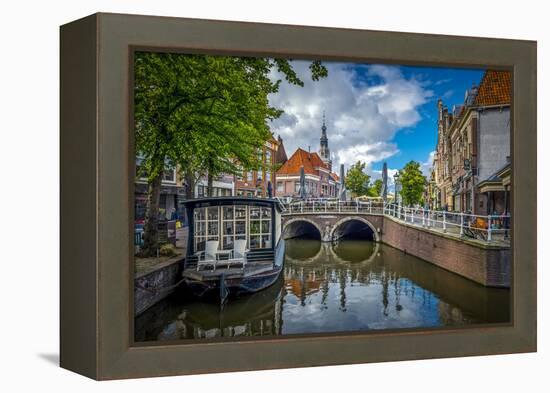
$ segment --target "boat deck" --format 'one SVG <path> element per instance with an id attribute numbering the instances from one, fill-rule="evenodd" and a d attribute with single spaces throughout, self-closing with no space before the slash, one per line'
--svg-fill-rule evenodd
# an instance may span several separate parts
<path id="1" fill-rule="evenodd" d="M 184 278 L 186 278 L 198 281 L 204 281 L 219 280 L 222 274 L 223 274 L 226 279 L 241 278 L 247 277 L 270 271 L 274 269 L 274 265 L 272 260 L 267 261 L 257 261 L 248 263 L 244 269 L 240 266 L 231 267 L 219 266 L 214 270 L 209 266 L 207 267 L 201 267 L 201 269 L 197 271 L 196 266 L 185 268 L 182 274 Z"/>

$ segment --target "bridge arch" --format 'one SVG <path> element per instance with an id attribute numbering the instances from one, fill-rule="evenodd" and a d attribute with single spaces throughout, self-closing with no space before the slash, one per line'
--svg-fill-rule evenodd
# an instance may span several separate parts
<path id="1" fill-rule="evenodd" d="M 334 236 L 337 232 L 339 230 L 344 226 L 351 224 L 354 222 L 358 222 L 367 226 L 372 234 L 372 239 L 377 242 L 380 242 L 379 234 L 377 230 L 372 223 L 363 217 L 359 216 L 350 216 L 343 218 L 334 223 L 332 227 L 329 235 L 331 240 L 335 240 Z"/>
<path id="2" fill-rule="evenodd" d="M 318 223 L 311 219 L 304 217 L 294 217 L 285 222 L 282 231 L 282 235 L 284 239 L 288 239 L 301 236 L 308 234 L 315 238 L 319 238 L 321 241 L 323 237 L 323 232 Z"/>

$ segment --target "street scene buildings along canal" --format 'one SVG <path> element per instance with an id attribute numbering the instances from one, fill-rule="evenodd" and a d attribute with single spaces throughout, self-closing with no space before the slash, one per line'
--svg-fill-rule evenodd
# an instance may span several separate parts
<path id="1" fill-rule="evenodd" d="M 342 143 L 347 137 L 337 127 L 344 124 L 345 117 L 329 122 L 330 108 L 315 108 L 316 132 L 300 146 L 301 137 L 288 137 L 290 125 L 275 122 L 250 159 L 233 160 L 227 171 L 189 173 L 183 164 L 166 159 L 158 189 L 156 227 L 158 246 L 151 251 L 147 237 L 153 188 L 147 168 L 147 155 L 136 151 L 135 208 L 135 341 L 147 341 L 408 328 L 423 328 L 509 322 L 511 265 L 510 242 L 510 190 L 511 178 L 510 133 L 511 80 L 509 72 L 490 70 L 456 71 L 457 86 L 467 86 L 459 103 L 451 89 L 438 97 L 416 80 L 411 71 L 371 66 L 364 76 L 369 83 L 354 82 L 354 89 L 366 88 L 365 95 L 356 102 L 387 93 L 398 81 L 426 91 L 415 112 L 420 118 L 421 108 L 429 108 L 433 117 L 426 115 L 426 139 L 434 141 L 424 161 L 392 141 L 370 143 L 369 148 Z M 320 86 L 349 69 L 328 65 L 328 74 L 307 85 Z M 390 119 L 412 127 L 423 122 L 416 120 Z M 455 97 L 451 107 L 445 101 L 445 97 Z M 442 83 L 455 75 L 451 69 Z M 284 87 L 273 96 L 286 94 Z M 282 107 L 291 116 L 291 107 Z M 376 153 L 377 148 L 389 150 Z"/>

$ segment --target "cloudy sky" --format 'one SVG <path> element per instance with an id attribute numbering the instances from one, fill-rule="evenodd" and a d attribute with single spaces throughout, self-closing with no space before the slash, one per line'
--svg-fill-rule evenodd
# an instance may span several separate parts
<path id="1" fill-rule="evenodd" d="M 333 167 L 337 173 L 341 162 L 347 168 L 358 160 L 366 162 L 369 173 L 375 178 L 379 177 L 383 163 L 387 161 L 391 179 L 394 172 L 411 160 L 420 162 L 427 173 L 436 143 L 437 131 L 437 99 L 441 97 L 448 108 L 463 103 L 465 90 L 480 81 L 484 70 L 418 67 L 325 62 L 329 76 L 317 82 L 311 80 L 308 67 L 309 62 L 293 61 L 294 68 L 306 85 L 302 88 L 282 82 L 279 92 L 270 96 L 270 101 L 273 106 L 283 109 L 285 113 L 271 124 L 272 131 L 282 137 L 289 157 L 299 147 L 318 152 L 323 112 L 325 111 L 329 147 L 333 156 Z"/>

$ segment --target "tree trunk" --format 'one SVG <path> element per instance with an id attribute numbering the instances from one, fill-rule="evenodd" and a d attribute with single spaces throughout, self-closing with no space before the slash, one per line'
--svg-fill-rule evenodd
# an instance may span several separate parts
<path id="1" fill-rule="evenodd" d="M 195 196 L 194 192 L 195 188 L 195 178 L 193 173 L 189 171 L 185 173 L 186 189 L 186 199 L 193 199 Z"/>
<path id="2" fill-rule="evenodd" d="M 140 254 L 145 257 L 156 256 L 158 247 L 158 228 L 159 214 L 160 196 L 162 176 L 162 172 L 155 178 L 148 183 L 148 193 L 147 206 L 144 227 L 144 243 Z"/>
<path id="3" fill-rule="evenodd" d="M 211 172 L 208 172 L 207 179 L 207 195 L 208 197 L 212 197 L 213 195 L 213 177 L 211 174 Z"/>

